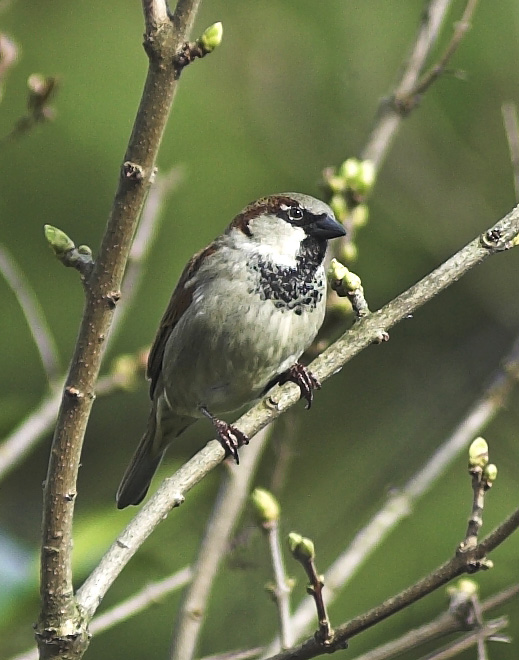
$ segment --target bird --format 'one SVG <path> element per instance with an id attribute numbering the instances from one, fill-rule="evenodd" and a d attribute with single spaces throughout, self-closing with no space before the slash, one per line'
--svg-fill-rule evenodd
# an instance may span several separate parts
<path id="1" fill-rule="evenodd" d="M 249 442 L 247 436 L 234 426 L 220 419 L 217 415 L 239 409 L 263 396 L 272 386 L 290 381 L 295 382 L 310 408 L 314 390 L 321 388 L 318 379 L 298 360 L 313 341 L 324 320 L 326 301 L 326 279 L 324 262 L 328 241 L 346 234 L 329 206 L 316 198 L 300 193 L 282 193 L 263 197 L 247 205 L 232 221 L 225 231 L 187 263 L 173 292 L 148 357 L 147 376 L 150 380 L 151 409 L 146 430 L 123 477 L 116 496 L 118 509 L 142 502 L 165 452 L 171 442 L 197 420 L 206 417 L 211 421 L 224 448 L 239 462 L 238 447 Z"/>

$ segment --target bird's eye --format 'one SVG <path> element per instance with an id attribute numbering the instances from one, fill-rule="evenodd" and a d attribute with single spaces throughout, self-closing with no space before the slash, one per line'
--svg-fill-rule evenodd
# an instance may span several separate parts
<path id="1" fill-rule="evenodd" d="M 301 208 L 297 206 L 293 206 L 288 208 L 287 213 L 289 220 L 294 221 L 298 221 L 302 219 L 304 214 Z"/>

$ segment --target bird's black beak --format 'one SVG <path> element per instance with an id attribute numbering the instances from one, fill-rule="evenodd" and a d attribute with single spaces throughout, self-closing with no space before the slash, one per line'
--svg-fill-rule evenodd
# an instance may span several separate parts
<path id="1" fill-rule="evenodd" d="M 315 220 L 305 227 L 307 234 L 317 238 L 326 239 L 330 239 L 346 235 L 346 231 L 343 225 L 337 221 L 334 217 L 326 214 L 321 215 L 316 217 Z"/>

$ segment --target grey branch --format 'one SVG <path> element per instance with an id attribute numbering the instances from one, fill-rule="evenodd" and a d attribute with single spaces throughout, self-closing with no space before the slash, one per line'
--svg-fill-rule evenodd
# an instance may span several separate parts
<path id="1" fill-rule="evenodd" d="M 175 57 L 188 37 L 200 0 L 179 0 L 173 18 L 159 28 L 149 20 L 148 10 L 158 7 L 157 3 L 144 2 L 146 28 L 145 45 L 149 60 L 148 72 L 140 104 L 124 159 L 112 208 L 95 264 L 85 283 L 86 303 L 75 349 L 66 381 L 50 454 L 43 504 L 41 568 L 41 612 L 36 628 L 36 637 L 43 657 L 48 658 L 64 653 L 72 657 L 81 657 L 87 647 L 89 639 L 85 623 L 74 597 L 71 560 L 73 520 L 77 478 L 84 436 L 94 398 L 95 386 L 104 353 L 104 341 L 109 332 L 132 241 L 151 180 L 155 171 L 155 161 L 176 92 L 180 71 L 175 64 Z M 168 67 L 163 65 L 164 60 L 174 64 Z"/>
<path id="2" fill-rule="evenodd" d="M 225 557 L 230 535 L 242 510 L 250 489 L 250 484 L 270 434 L 264 431 L 255 438 L 255 442 L 243 454 L 239 466 L 229 462 L 218 496 L 198 552 L 198 556 L 192 570 L 193 578 L 183 599 L 179 612 L 172 643 L 171 654 L 172 660 L 190 660 L 194 657 L 199 636 L 205 617 L 210 590 L 215 579 L 221 562 Z"/>
<path id="3" fill-rule="evenodd" d="M 351 660 L 389 660 L 400 657 L 404 653 L 442 637 L 465 629 L 465 624 L 454 612 L 448 611 L 441 614 L 432 621 L 409 631 L 400 637 L 357 657 Z M 514 585 L 490 597 L 481 603 L 481 612 L 485 613 L 503 604 L 516 597 L 519 592 L 519 585 Z"/>
<path id="4" fill-rule="evenodd" d="M 144 266 L 162 218 L 162 208 L 167 197 L 175 188 L 179 181 L 180 174 L 177 168 L 165 175 L 158 177 L 152 186 L 144 207 L 141 220 L 132 247 L 123 285 L 123 298 L 117 308 L 107 344 L 113 343 L 114 337 L 135 297 L 138 290 Z M 0 445 L 0 481 L 25 458 L 38 442 L 51 428 L 56 419 L 61 401 L 61 392 L 51 391 L 38 405 Z M 118 380 L 110 374 L 99 380 L 96 386 L 96 397 L 103 396 L 111 393 L 118 388 Z M 39 322 L 40 328 L 45 328 L 43 317 Z M 2 250 L 0 246 L 0 271 Z"/>
<path id="5" fill-rule="evenodd" d="M 452 4 L 452 0 L 431 0 L 424 11 L 421 25 L 409 58 L 403 70 L 400 80 L 393 93 L 393 98 L 398 98 L 406 95 L 415 87 L 423 69 L 428 56 L 438 37 L 442 24 L 449 9 Z M 375 123 L 368 141 L 361 154 L 361 160 L 369 160 L 374 163 L 376 170 L 379 169 L 403 119 L 402 115 L 387 99 L 383 99 L 380 104 Z"/>
<path id="6" fill-rule="evenodd" d="M 310 364 L 310 369 L 322 382 L 342 368 L 344 364 L 379 337 L 381 331 L 385 331 L 409 315 L 490 255 L 509 247 L 519 233 L 519 207 L 512 211 L 481 236 L 475 239 L 434 271 L 381 309 L 363 318 Z M 105 593 L 123 568 L 157 525 L 168 515 L 172 508 L 181 504 L 187 492 L 198 483 L 225 458 L 225 451 L 218 441 L 212 440 L 178 471 L 163 482 L 155 494 L 128 525 L 104 556 L 99 564 L 78 592 L 78 603 L 87 619 L 93 615 Z M 236 425 L 251 438 L 261 429 L 278 417 L 299 400 L 299 388 L 291 384 L 287 384 L 267 397 L 242 416 Z"/>
<path id="7" fill-rule="evenodd" d="M 288 583 L 284 567 L 280 539 L 279 520 L 264 525 L 265 530 L 268 540 L 270 555 L 274 578 L 273 595 L 277 608 L 281 642 L 282 648 L 288 648 L 294 644 L 295 640 L 291 626 L 290 607 L 290 595 L 291 589 Z"/>
<path id="8" fill-rule="evenodd" d="M 58 350 L 51 331 L 47 323 L 44 313 L 34 292 L 23 272 L 5 247 L 0 244 L 0 272 L 15 295 L 26 320 L 36 346 L 48 380 L 51 384 L 55 380 L 60 371 Z"/>
<path id="9" fill-rule="evenodd" d="M 502 104 L 502 111 L 504 126 L 509 148 L 513 176 L 516 201 L 519 201 L 519 122 L 517 112 L 517 106 L 511 102 Z"/>
<path id="10" fill-rule="evenodd" d="M 350 545 L 334 562 L 325 574 L 326 595 L 329 605 L 389 533 L 404 519 L 410 516 L 418 499 L 428 491 L 461 452 L 466 450 L 469 444 L 506 404 L 513 389 L 517 384 L 519 373 L 519 336 L 486 391 L 473 405 L 452 433 L 423 466 L 400 490 L 390 497 L 386 503 L 356 535 Z M 292 625 L 296 638 L 307 632 L 313 622 L 315 610 L 312 603 L 305 598 L 292 616 Z M 268 655 L 272 655 L 280 650 L 279 637 L 270 644 Z"/>
<path id="11" fill-rule="evenodd" d="M 271 660 L 307 660 L 344 647 L 348 640 L 415 602 L 467 571 L 471 563 L 485 558 L 488 552 L 494 549 L 519 528 L 519 509 L 517 509 L 476 547 L 470 555 L 457 555 L 439 567 L 427 576 L 416 583 L 365 613 L 336 628 L 332 644 L 326 647 L 313 637 L 308 639 L 298 646 L 271 656 Z"/>

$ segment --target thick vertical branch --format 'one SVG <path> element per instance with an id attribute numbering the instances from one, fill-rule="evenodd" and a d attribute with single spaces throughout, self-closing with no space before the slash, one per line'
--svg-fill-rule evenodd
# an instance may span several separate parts
<path id="1" fill-rule="evenodd" d="M 77 476 L 83 440 L 94 397 L 94 389 L 104 351 L 104 344 L 120 294 L 121 283 L 132 240 L 151 177 L 154 171 L 156 157 L 169 114 L 182 66 L 176 57 L 192 25 L 200 0 L 180 0 L 173 21 L 162 12 L 155 12 L 153 21 L 149 16 L 150 7 L 166 6 L 158 2 L 143 2 L 147 28 L 144 45 L 149 58 L 149 67 L 142 98 L 120 174 L 119 182 L 112 209 L 94 268 L 85 283 L 86 302 L 75 350 L 64 390 L 52 446 L 44 493 L 43 532 L 41 559 L 41 612 L 36 634 L 42 657 L 79 657 L 87 646 L 88 636 L 73 595 L 71 559 L 73 517 Z M 155 20 L 158 15 L 162 22 Z"/>

